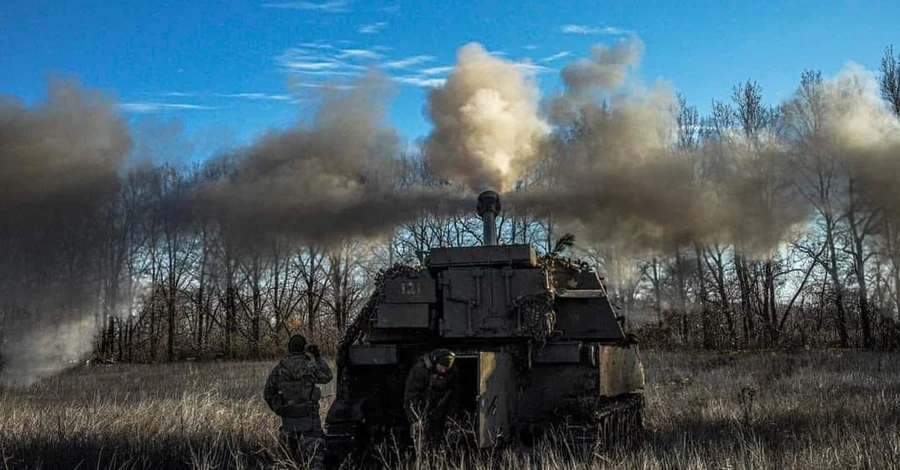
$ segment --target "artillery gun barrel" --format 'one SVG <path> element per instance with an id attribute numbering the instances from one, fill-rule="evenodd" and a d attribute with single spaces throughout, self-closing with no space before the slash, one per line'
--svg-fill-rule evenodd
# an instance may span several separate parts
<path id="1" fill-rule="evenodd" d="M 477 212 L 483 223 L 483 240 L 484 246 L 492 246 L 497 244 L 497 238 L 495 224 L 495 220 L 501 209 L 500 198 L 499 194 L 493 191 L 487 190 L 478 195 Z"/>

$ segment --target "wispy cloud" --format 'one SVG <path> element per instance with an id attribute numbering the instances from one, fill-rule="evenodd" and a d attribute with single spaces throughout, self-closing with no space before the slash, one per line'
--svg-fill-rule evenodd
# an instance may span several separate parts
<path id="1" fill-rule="evenodd" d="M 145 95 L 150 95 L 162 97 L 193 97 L 197 95 L 194 93 L 183 92 L 173 91 L 168 91 L 164 92 L 147 92 L 141 93 Z"/>
<path id="2" fill-rule="evenodd" d="M 428 55 L 415 55 L 397 60 L 389 61 L 384 64 L 385 68 L 398 69 L 408 68 L 435 60 L 434 56 Z"/>
<path id="3" fill-rule="evenodd" d="M 339 68 L 340 64 L 333 62 L 306 62 L 295 60 L 296 61 L 286 62 L 286 64 L 291 68 L 297 70 L 318 71 L 322 71 L 326 70 Z"/>
<path id="4" fill-rule="evenodd" d="M 206 106 L 193 104 L 181 103 L 155 102 L 128 102 L 117 105 L 120 111 L 138 114 L 156 113 L 175 110 L 209 110 L 217 108 Z"/>
<path id="5" fill-rule="evenodd" d="M 301 89 L 320 89 L 343 90 L 348 90 L 353 89 L 353 86 L 347 84 L 327 83 L 321 83 L 304 81 L 296 79 L 289 80 L 288 87 L 298 91 Z"/>
<path id="6" fill-rule="evenodd" d="M 358 32 L 362 34 L 376 34 L 380 32 L 387 27 L 388 23 L 386 22 L 377 22 L 373 23 L 362 25 L 358 28 Z"/>
<path id="7" fill-rule="evenodd" d="M 544 63 L 551 62 L 567 57 L 571 55 L 571 52 L 567 51 L 563 51 L 552 55 L 551 56 L 540 59 L 540 62 Z"/>
<path id="8" fill-rule="evenodd" d="M 436 67 L 432 67 L 421 69 L 419 72 L 424 75 L 437 75 L 446 74 L 450 72 L 453 68 L 452 66 L 440 66 Z"/>
<path id="9" fill-rule="evenodd" d="M 382 54 L 379 53 L 372 50 L 364 49 L 341 49 L 336 58 L 343 59 L 349 59 L 347 58 L 366 60 L 364 59 L 375 60 L 382 58 Z"/>
<path id="10" fill-rule="evenodd" d="M 275 57 L 275 62 L 282 68 L 292 73 L 314 75 L 352 76 L 362 73 L 374 63 L 384 60 L 384 54 L 377 51 L 379 48 L 338 47 L 321 43 L 304 43 L 289 49 Z"/>
<path id="11" fill-rule="evenodd" d="M 404 84 L 428 88 L 432 88 L 442 86 L 445 82 L 444 78 L 432 78 L 420 76 L 397 76 L 393 78 L 396 82 Z"/>
<path id="12" fill-rule="evenodd" d="M 327 50 L 334 49 L 334 46 L 324 43 L 301 43 L 298 47 L 309 49 L 316 49 Z"/>
<path id="13" fill-rule="evenodd" d="M 313 11 L 331 13 L 337 13 L 349 11 L 347 8 L 348 2 L 343 0 L 336 0 L 319 3 L 303 1 L 268 3 L 262 4 L 262 7 L 267 8 L 284 9 L 308 11 Z"/>
<path id="14" fill-rule="evenodd" d="M 630 34 L 632 31 L 612 26 L 599 27 L 575 24 L 567 24 L 560 27 L 560 31 L 565 34 L 588 35 L 619 35 Z"/>
<path id="15" fill-rule="evenodd" d="M 528 44 L 530 45 L 525 45 L 523 48 L 527 50 L 536 50 L 537 48 L 537 46 L 532 44 Z"/>
<path id="16" fill-rule="evenodd" d="M 269 101 L 292 102 L 297 101 L 291 95 L 285 94 L 262 93 L 256 92 L 245 92 L 243 93 L 218 93 L 213 96 L 227 98 L 244 99 L 258 101 Z"/>
<path id="17" fill-rule="evenodd" d="M 392 77 L 394 81 L 401 84 L 427 88 L 431 88 L 443 86 L 446 80 L 446 76 L 454 68 L 451 66 L 443 66 L 419 67 L 425 63 L 436 60 L 433 56 L 425 55 L 417 55 L 394 61 L 389 64 L 389 68 L 397 70 L 399 74 Z"/>
<path id="18" fill-rule="evenodd" d="M 519 70 L 528 75 L 535 74 L 547 73 L 553 71 L 550 68 L 528 62 L 516 62 L 515 65 Z"/>
<path id="19" fill-rule="evenodd" d="M 394 82 L 403 85 L 429 88 L 442 86 L 454 68 L 448 64 L 435 63 L 438 59 L 434 56 L 426 54 L 392 57 L 390 48 L 374 46 L 360 47 L 345 43 L 321 43 L 317 42 L 300 44 L 273 58 L 279 67 L 289 73 L 289 87 L 296 92 L 305 88 L 333 88 L 350 85 L 346 79 L 361 75 L 374 66 L 387 73 Z M 529 60 L 515 62 L 516 66 L 524 73 L 531 75 L 543 74 L 555 70 L 544 65 L 567 56 L 570 52 L 560 52 L 535 63 Z M 503 51 L 495 51 L 491 54 L 502 56 L 508 55 Z"/>

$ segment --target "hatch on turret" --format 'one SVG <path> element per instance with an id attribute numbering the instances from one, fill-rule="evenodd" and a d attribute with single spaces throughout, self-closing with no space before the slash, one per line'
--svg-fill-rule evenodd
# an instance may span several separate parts
<path id="1" fill-rule="evenodd" d="M 439 275 L 442 297 L 443 314 L 440 324 L 441 333 L 444 337 L 455 338 L 476 337 L 491 338 L 523 336 L 531 334 L 523 328 L 523 324 L 531 319 L 523 318 L 521 310 L 517 306 L 517 302 L 524 298 L 547 295 L 548 283 L 546 272 L 540 269 L 527 269 L 471 267 L 472 268 L 453 268 L 442 271 Z"/>
<path id="2" fill-rule="evenodd" d="M 533 268 L 537 266 L 537 255 L 533 246 L 529 244 L 519 244 L 515 245 L 508 245 L 473 247 L 436 248 L 431 250 L 427 264 L 432 268 L 466 267 L 473 266 L 507 266 L 519 268 Z"/>

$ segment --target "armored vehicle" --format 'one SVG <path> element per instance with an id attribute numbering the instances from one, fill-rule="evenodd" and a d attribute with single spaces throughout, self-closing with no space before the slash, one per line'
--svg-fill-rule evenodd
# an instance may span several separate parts
<path id="1" fill-rule="evenodd" d="M 625 332 L 623 319 L 615 314 L 602 281 L 585 263 L 550 255 L 539 258 L 533 245 L 496 245 L 495 219 L 500 210 L 500 197 L 490 190 L 479 195 L 477 210 L 483 222 L 484 246 L 431 249 L 421 267 L 396 266 L 379 274 L 374 292 L 341 341 L 337 362 L 336 396 L 326 416 L 326 446 L 330 461 L 365 450 L 381 439 L 409 435 L 402 401 L 407 372 L 422 355 L 438 347 L 454 350 L 460 379 L 460 415 L 470 416 L 471 440 L 480 447 L 490 447 L 511 441 L 528 442 L 553 425 L 564 431 L 563 435 L 579 444 L 612 443 L 632 438 L 642 429 L 644 377 L 636 340 Z"/>

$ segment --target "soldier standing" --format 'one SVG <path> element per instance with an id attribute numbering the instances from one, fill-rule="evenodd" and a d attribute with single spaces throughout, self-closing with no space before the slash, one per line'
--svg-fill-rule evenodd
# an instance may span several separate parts
<path id="1" fill-rule="evenodd" d="M 417 443 L 420 438 L 427 447 L 432 447 L 439 443 L 443 436 L 447 418 L 450 411 L 459 408 L 459 382 L 458 371 L 454 368 L 455 354 L 448 349 L 438 349 L 422 356 L 411 369 L 407 378 L 404 395 L 404 404 L 413 440 Z"/>
<path id="2" fill-rule="evenodd" d="M 279 437 L 281 444 L 288 449 L 297 463 L 302 466 L 306 463 L 311 469 L 321 469 L 324 465 L 324 436 L 319 414 L 319 401 L 322 393 L 315 384 L 324 384 L 332 380 L 332 370 L 321 357 L 319 349 L 316 345 L 308 345 L 306 339 L 301 335 L 294 335 L 289 339 L 288 354 L 272 370 L 265 385 L 264 396 L 266 402 L 273 411 L 281 417 L 282 421 Z"/>

